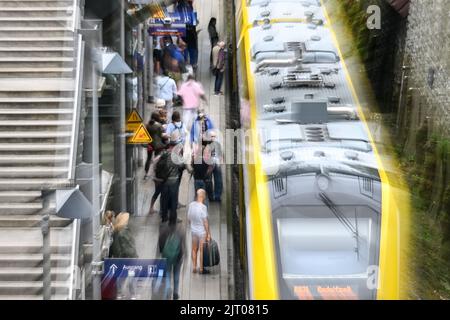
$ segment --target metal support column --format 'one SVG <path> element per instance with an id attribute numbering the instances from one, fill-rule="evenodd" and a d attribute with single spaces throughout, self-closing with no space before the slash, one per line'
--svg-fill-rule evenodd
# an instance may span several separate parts
<path id="1" fill-rule="evenodd" d="M 147 31 L 148 27 L 147 23 L 144 24 L 145 43 L 146 51 L 145 49 L 146 55 L 145 62 L 146 62 L 144 67 L 147 73 L 146 82 L 146 101 L 150 103 L 153 100 L 149 99 L 153 96 L 153 79 L 154 75 L 153 72 L 154 68 L 153 61 L 153 40 L 149 35 Z M 143 116 L 145 117 L 145 113 Z"/>
<path id="2" fill-rule="evenodd" d="M 121 74 L 120 77 L 120 123 L 119 144 L 120 160 L 120 170 L 119 174 L 120 184 L 120 208 L 123 212 L 127 210 L 127 175 L 126 171 L 127 167 L 126 156 L 126 87 L 125 74 Z M 121 2 L 120 25 L 120 53 L 121 57 L 125 60 L 125 20 L 126 2 L 123 0 Z"/>
<path id="3" fill-rule="evenodd" d="M 93 243 L 93 255 L 92 259 L 93 273 L 92 285 L 93 289 L 93 300 L 101 300 L 101 276 L 97 268 L 101 262 L 101 246 L 98 234 L 100 229 L 100 219 L 99 215 L 100 211 L 100 181 L 99 148 L 99 121 L 98 90 L 97 85 L 98 81 L 97 74 L 97 69 L 95 65 L 95 57 L 94 59 L 94 63 L 92 67 L 92 208 L 93 212 L 92 221 Z M 94 58 L 95 53 L 91 54 Z"/>

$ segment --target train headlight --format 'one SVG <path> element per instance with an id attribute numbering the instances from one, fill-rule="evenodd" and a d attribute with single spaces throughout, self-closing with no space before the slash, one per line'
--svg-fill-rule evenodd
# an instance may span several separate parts
<path id="1" fill-rule="evenodd" d="M 326 191 L 329 187 L 330 181 L 328 177 L 322 174 L 319 174 L 316 179 L 318 188 L 322 191 Z"/>

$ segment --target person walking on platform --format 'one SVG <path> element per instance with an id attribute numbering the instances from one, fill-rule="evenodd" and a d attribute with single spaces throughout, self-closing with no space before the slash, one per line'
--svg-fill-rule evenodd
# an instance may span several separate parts
<path id="1" fill-rule="evenodd" d="M 225 67 L 225 58 L 226 54 L 225 47 L 225 41 L 221 41 L 217 43 L 217 45 L 213 48 L 212 52 L 213 64 L 213 73 L 215 76 L 215 84 L 214 89 L 215 95 L 223 95 L 223 92 L 221 90 L 224 75 Z"/>
<path id="2" fill-rule="evenodd" d="M 196 192 L 200 189 L 204 189 L 206 191 L 209 201 L 213 201 L 212 180 L 212 176 L 214 165 L 210 164 L 204 157 L 205 152 L 203 147 L 199 147 L 194 154 L 193 159 L 192 167 L 194 180 L 194 187 Z"/>
<path id="3" fill-rule="evenodd" d="M 181 39 L 186 43 L 187 47 L 184 52 L 186 64 L 189 60 L 195 74 L 197 69 L 198 55 L 198 36 L 196 28 L 198 21 L 196 21 L 196 17 L 193 6 L 192 2 L 183 0 L 178 2 L 176 10 L 179 14 L 181 19 L 186 25 L 186 36 Z"/>
<path id="4" fill-rule="evenodd" d="M 147 126 L 147 130 L 154 140 L 150 143 L 150 147 L 154 156 L 153 163 L 156 164 L 162 151 L 164 151 L 167 145 L 164 131 L 160 114 L 156 111 L 152 113 L 151 119 Z M 162 185 L 163 179 L 159 178 L 157 171 L 153 175 L 154 187 L 154 192 L 152 196 L 151 201 L 149 212 L 150 215 L 154 213 L 154 206 L 158 197 L 162 191 Z M 148 156 L 145 166 L 145 174 L 144 179 L 148 179 L 148 174 L 151 164 L 151 156 Z"/>
<path id="5" fill-rule="evenodd" d="M 184 56 L 184 51 L 187 45 L 180 39 L 178 39 L 178 45 L 174 44 L 171 37 L 165 37 L 164 40 L 165 45 L 163 51 L 163 55 L 162 59 L 163 63 L 163 72 L 166 71 L 172 79 L 174 79 L 177 84 L 181 83 L 182 76 L 181 74 L 186 72 L 186 68 Z"/>
<path id="6" fill-rule="evenodd" d="M 170 299 L 170 291 L 173 291 L 172 296 L 173 300 L 179 300 L 179 283 L 181 267 L 185 253 L 185 231 L 181 226 L 173 223 L 161 224 L 159 232 L 159 237 L 158 246 L 162 257 L 165 258 L 167 263 L 166 268 L 166 278 L 165 291 L 164 295 L 166 299 Z M 173 280 L 173 288 L 172 285 L 172 278 Z"/>
<path id="7" fill-rule="evenodd" d="M 162 49 L 164 46 L 163 37 L 159 36 L 155 37 L 154 38 L 154 44 L 153 57 L 154 69 L 154 73 L 158 75 L 161 74 L 163 58 L 163 53 Z"/>
<path id="8" fill-rule="evenodd" d="M 203 109 L 199 109 L 198 114 L 192 125 L 191 129 L 190 138 L 191 145 L 194 152 L 200 147 L 206 145 L 207 135 L 210 131 L 210 130 L 214 129 L 214 125 L 211 119 L 207 115 Z"/>
<path id="9" fill-rule="evenodd" d="M 167 114 L 168 119 L 171 119 L 173 111 L 173 101 L 177 96 L 177 86 L 175 80 L 169 77 L 169 74 L 166 70 L 162 75 L 155 77 L 155 96 L 157 99 L 161 99 L 165 101 L 165 107 Z"/>
<path id="10" fill-rule="evenodd" d="M 186 127 L 186 131 L 190 132 L 193 120 L 196 115 L 197 110 L 200 106 L 201 100 L 208 104 L 203 87 L 200 83 L 196 81 L 194 75 L 189 74 L 186 82 L 181 85 L 178 91 L 178 95 L 182 98 L 183 102 L 183 122 Z"/>
<path id="11" fill-rule="evenodd" d="M 212 174 L 213 178 L 213 201 L 221 202 L 221 197 L 223 190 L 223 183 L 221 167 L 222 159 L 223 156 L 221 144 L 216 140 L 217 136 L 216 137 L 216 133 L 213 129 L 208 135 L 206 150 L 203 156 L 212 160 L 208 161 L 213 166 L 213 170 Z"/>
<path id="12" fill-rule="evenodd" d="M 166 135 L 170 136 L 170 142 L 177 145 L 175 146 L 183 149 L 186 139 L 186 133 L 184 129 L 184 125 L 181 119 L 180 113 L 177 111 L 175 111 L 172 116 L 172 122 L 168 124 L 166 131 Z M 181 182 L 182 176 L 184 170 L 180 170 L 179 179 L 179 185 Z"/>
<path id="13" fill-rule="evenodd" d="M 207 208 L 204 202 L 206 198 L 206 193 L 204 189 L 199 189 L 196 193 L 196 201 L 192 202 L 189 206 L 188 211 L 188 217 L 190 224 L 191 235 L 192 241 L 192 250 L 191 254 L 192 260 L 193 273 L 197 273 L 197 260 L 199 260 L 199 270 L 198 270 L 200 274 L 207 274 L 211 272 L 203 268 L 203 244 L 211 239 L 211 237 L 208 219 L 208 213 Z M 196 258 L 199 256 L 199 259 Z"/>
<path id="14" fill-rule="evenodd" d="M 181 222 L 181 219 L 178 219 L 177 215 L 179 184 L 179 179 L 180 171 L 184 169 L 184 165 L 180 149 L 174 147 L 178 144 L 170 142 L 167 150 L 163 151 L 159 160 L 155 167 L 155 175 L 162 180 L 161 197 L 161 212 L 162 224 L 169 220 L 170 223 L 176 223 L 177 221 Z"/>
<path id="15" fill-rule="evenodd" d="M 219 35 L 216 28 L 217 19 L 214 17 L 212 17 L 209 22 L 208 27 L 208 31 L 211 45 L 210 54 L 210 68 L 212 72 L 213 68 L 214 70 L 213 65 L 212 50 L 216 45 L 219 40 Z"/>
<path id="16" fill-rule="evenodd" d="M 181 116 L 179 112 L 178 111 L 174 111 L 171 118 L 172 121 L 168 124 L 166 131 L 166 135 L 170 137 L 170 141 L 175 143 L 178 144 L 184 145 L 185 140 L 186 136 L 186 133 L 184 129 L 184 125 L 182 121 L 181 120 Z"/>
<path id="17" fill-rule="evenodd" d="M 154 175 L 153 173 L 154 188 L 154 192 L 151 199 L 150 207 L 149 212 L 148 214 L 151 215 L 155 213 L 154 207 L 159 196 L 161 195 L 163 188 L 165 180 L 165 175 L 163 172 L 157 171 L 155 170 Z M 155 169 L 161 157 L 161 155 L 159 155 L 155 157 L 154 162 L 154 169 Z"/>
<path id="18" fill-rule="evenodd" d="M 176 49 L 175 48 L 175 44 L 174 46 L 172 37 L 168 36 L 164 36 L 162 39 L 161 56 L 161 70 L 163 73 L 166 72 L 170 72 L 172 69 L 172 56 L 171 52 Z"/>
<path id="19" fill-rule="evenodd" d="M 147 149 L 147 159 L 145 165 L 145 173 L 144 180 L 148 179 L 148 174 L 150 167 L 153 154 L 155 157 L 158 156 L 161 151 L 165 149 L 166 146 L 163 141 L 163 130 L 162 121 L 159 112 L 152 112 L 151 119 L 148 123 L 146 128 L 153 140 L 152 141 Z"/>

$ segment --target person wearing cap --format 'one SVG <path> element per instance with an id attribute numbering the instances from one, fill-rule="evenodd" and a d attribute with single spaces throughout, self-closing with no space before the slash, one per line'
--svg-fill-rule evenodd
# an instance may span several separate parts
<path id="1" fill-rule="evenodd" d="M 159 99 L 164 100 L 164 106 L 167 112 L 168 119 L 172 119 L 171 118 L 173 111 L 173 102 L 177 95 L 177 86 L 175 80 L 169 77 L 168 71 L 164 71 L 161 76 L 156 77 L 155 84 L 155 97 L 157 97 L 157 105 Z M 159 103 L 162 104 L 161 100 Z"/>

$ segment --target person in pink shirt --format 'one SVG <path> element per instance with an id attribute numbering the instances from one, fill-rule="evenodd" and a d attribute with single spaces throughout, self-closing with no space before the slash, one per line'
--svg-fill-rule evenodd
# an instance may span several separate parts
<path id="1" fill-rule="evenodd" d="M 182 97 L 183 103 L 183 123 L 185 124 L 187 132 L 191 132 L 190 131 L 193 121 L 197 114 L 197 111 L 200 105 L 202 99 L 207 105 L 207 99 L 203 88 L 201 83 L 197 82 L 191 73 L 188 77 L 186 82 L 181 85 L 177 93 L 178 95 Z"/>

